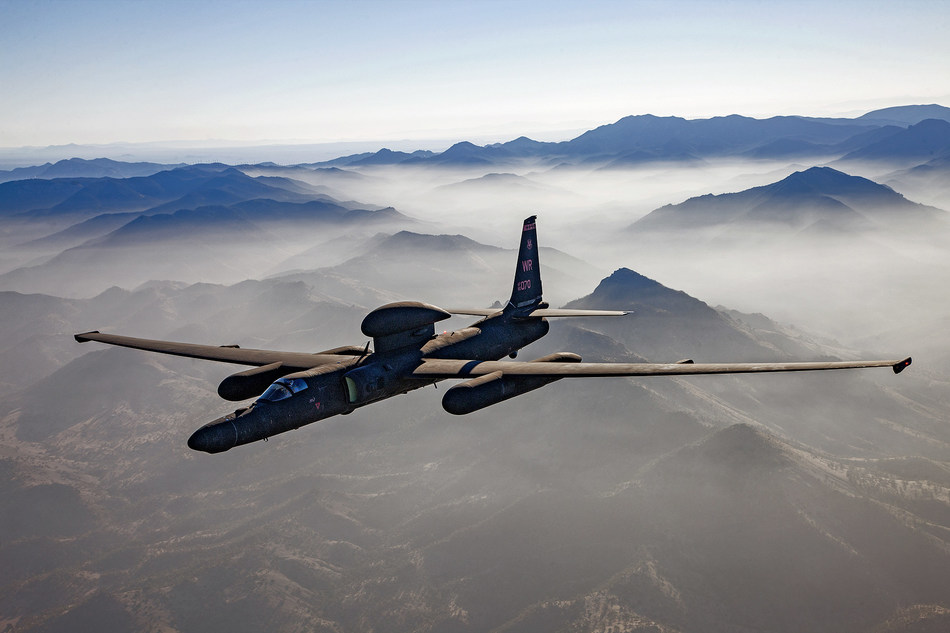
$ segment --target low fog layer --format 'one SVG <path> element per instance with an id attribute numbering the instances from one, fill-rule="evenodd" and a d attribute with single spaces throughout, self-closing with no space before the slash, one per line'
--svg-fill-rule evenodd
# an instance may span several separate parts
<path id="1" fill-rule="evenodd" d="M 926 213 L 910 213 L 899 205 L 857 204 L 857 218 L 867 221 L 851 232 L 824 217 L 821 209 L 798 225 L 723 223 L 704 233 L 677 226 L 672 234 L 659 227 L 643 232 L 635 222 L 666 205 L 676 205 L 698 196 L 735 193 L 780 182 L 791 174 L 808 171 L 806 165 L 731 161 L 693 166 L 666 164 L 634 169 L 591 170 L 568 168 L 540 170 L 539 166 L 525 165 L 518 171 L 488 174 L 467 170 L 378 167 L 360 169 L 363 178 L 347 188 L 336 182 L 338 196 L 386 203 L 440 231 L 459 232 L 481 242 L 504 246 L 503 228 L 530 214 L 539 213 L 543 243 L 578 257 L 605 272 L 625 265 L 710 302 L 749 311 L 762 312 L 851 342 L 925 321 L 935 321 L 950 312 L 945 292 L 950 255 L 945 248 L 950 228 L 945 210 L 930 206 Z M 320 172 L 311 175 L 296 173 L 296 177 L 309 177 L 312 183 L 328 182 Z M 901 194 L 899 183 L 887 177 L 888 186 Z M 931 187 L 936 190 L 944 180 L 934 176 Z M 913 189 L 921 194 L 919 182 Z"/>

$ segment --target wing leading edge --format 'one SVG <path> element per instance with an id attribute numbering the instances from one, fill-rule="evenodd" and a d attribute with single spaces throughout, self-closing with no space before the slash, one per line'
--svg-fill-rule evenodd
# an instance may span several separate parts
<path id="1" fill-rule="evenodd" d="M 679 363 L 667 364 L 637 363 L 547 363 L 498 361 L 475 361 L 436 359 L 424 359 L 411 375 L 418 378 L 471 378 L 498 372 L 506 376 L 541 377 L 602 377 L 694 375 L 811 371 L 884 367 L 891 367 L 895 373 L 899 373 L 912 363 L 912 358 L 900 360 L 767 363 L 728 363 L 706 364 Z"/>
<path id="2" fill-rule="evenodd" d="M 358 355 L 362 350 L 358 348 L 350 347 L 339 348 L 315 354 L 252 349 L 245 349 L 235 346 L 216 346 L 146 339 L 117 335 L 103 334 L 96 331 L 74 335 L 76 342 L 95 341 L 118 346 L 178 356 L 249 366 L 263 366 L 278 362 L 282 363 L 284 367 L 302 371 L 326 364 L 338 363 L 342 357 Z"/>

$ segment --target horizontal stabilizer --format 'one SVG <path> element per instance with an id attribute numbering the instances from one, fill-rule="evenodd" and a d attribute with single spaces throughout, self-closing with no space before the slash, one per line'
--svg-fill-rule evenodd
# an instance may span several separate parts
<path id="1" fill-rule="evenodd" d="M 527 314 L 526 317 L 581 317 L 604 316 L 623 316 L 630 313 L 626 311 L 598 310 L 582 310 L 562 309 L 540 308 Z"/>
<path id="2" fill-rule="evenodd" d="M 629 314 L 629 311 L 593 310 L 583 310 L 538 308 L 518 317 L 523 318 L 560 317 L 580 317 L 603 316 L 623 316 Z M 446 312 L 456 315 L 489 316 L 503 312 L 499 309 L 489 309 L 462 308 L 458 309 L 446 309 Z"/>
<path id="3" fill-rule="evenodd" d="M 496 309 L 460 308 L 455 309 L 445 309 L 445 311 L 451 314 L 456 315 L 483 316 L 490 316 L 495 314 L 502 313 L 502 309 Z"/>

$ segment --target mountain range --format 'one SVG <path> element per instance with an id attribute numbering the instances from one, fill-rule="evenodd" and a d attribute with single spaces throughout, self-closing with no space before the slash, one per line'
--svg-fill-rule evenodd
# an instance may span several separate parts
<path id="1" fill-rule="evenodd" d="M 586 132 L 571 140 L 560 142 L 540 142 L 523 137 L 507 142 L 479 146 L 464 140 L 437 154 L 394 152 L 384 149 L 372 155 L 362 154 L 323 163 L 329 165 L 393 165 L 473 167 L 513 164 L 524 160 L 541 161 L 550 166 L 564 164 L 616 168 L 653 162 L 692 162 L 724 157 L 787 158 L 791 156 L 860 159 L 895 159 L 946 156 L 948 151 L 946 140 L 950 126 L 950 109 L 942 106 L 910 106 L 873 112 L 854 119 L 824 119 L 790 116 L 757 119 L 736 115 L 695 120 L 649 115 L 630 116 Z M 888 148 L 899 150 L 894 156 L 887 156 Z"/>
<path id="2" fill-rule="evenodd" d="M 132 163 L 104 158 L 88 160 L 77 158 L 71 158 L 36 166 L 15 168 L 10 170 L 0 170 L 0 183 L 17 180 L 34 179 L 77 178 L 126 178 L 151 175 L 158 172 L 167 170 L 171 167 L 181 167 L 185 164 L 173 165 L 144 162 L 138 162 Z"/>
<path id="3" fill-rule="evenodd" d="M 463 142 L 442 151 L 366 151 L 325 163 L 164 165 L 75 160 L 0 173 L 0 599 L 0 630 L 20 633 L 71 631 L 572 631 L 932 633 L 950 626 L 950 356 L 946 200 L 948 112 L 943 106 L 904 106 L 849 119 L 629 116 L 557 144 L 521 138 L 484 146 Z M 822 360 L 914 356 L 914 365 L 898 377 L 884 370 L 792 375 L 566 380 L 464 417 L 447 415 L 439 405 L 444 389 L 423 389 L 217 456 L 199 455 L 184 445 L 190 432 L 234 407 L 218 399 L 216 387 L 235 367 L 76 342 L 72 334 L 93 329 L 142 337 L 279 350 L 311 351 L 368 343 L 358 324 L 369 310 L 393 300 L 422 300 L 448 308 L 497 306 L 510 292 L 514 232 L 526 214 L 538 213 L 545 298 L 555 307 L 629 310 L 623 318 L 553 320 L 548 336 L 519 352 L 520 361 L 569 350 L 589 361 L 628 362 Z M 450 331 L 476 320 L 456 317 L 437 324 Z"/>
<path id="4" fill-rule="evenodd" d="M 692 631 L 799 631 L 925 630 L 947 623 L 946 498 L 950 476 L 938 456 L 946 453 L 950 435 L 922 402 L 909 412 L 893 376 L 771 382 L 769 377 L 584 381 L 524 396 L 455 422 L 439 411 L 437 390 L 426 390 L 209 461 L 187 452 L 182 437 L 222 408 L 213 387 L 231 369 L 122 349 L 66 350 L 72 360 L 4 400 L 0 415 L 4 441 L 0 558 L 6 571 L 0 614 L 22 631 L 109 627 L 122 632 L 157 626 L 178 630 L 295 630 L 303 623 L 317 630 L 601 630 L 605 628 Z M 27 311 L 59 319 L 66 333 L 115 317 L 114 327 L 148 336 L 302 349 L 327 347 L 327 339 L 352 340 L 360 312 L 316 293 L 305 282 L 276 280 L 229 285 L 158 285 L 79 301 L 17 296 L 20 329 L 31 327 Z M 704 332 L 718 345 L 771 356 L 778 346 L 797 357 L 813 355 L 823 344 L 784 334 L 780 325 L 747 315 L 728 314 L 629 270 L 618 270 L 576 305 L 635 307 L 637 314 L 626 327 L 600 321 L 556 325 L 550 340 L 594 360 L 603 352 L 625 360 L 648 357 L 672 343 L 704 359 L 717 348 L 695 349 Z M 786 411 L 782 399 L 810 393 L 808 410 Z M 854 419 L 840 417 L 845 402 Z"/>
<path id="5" fill-rule="evenodd" d="M 146 211 L 159 212 L 192 207 L 198 204 L 227 204 L 247 199 L 268 197 L 273 199 L 304 201 L 313 191 L 300 191 L 300 183 L 288 188 L 289 183 L 249 177 L 234 167 L 210 164 L 190 166 L 160 171 L 151 175 L 126 178 L 68 178 L 19 180 L 0 184 L 0 213 L 20 219 L 66 216 L 83 219 L 104 211 Z"/>

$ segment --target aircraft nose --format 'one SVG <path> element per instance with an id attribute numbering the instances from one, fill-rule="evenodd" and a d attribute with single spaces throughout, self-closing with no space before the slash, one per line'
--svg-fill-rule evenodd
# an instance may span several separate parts
<path id="1" fill-rule="evenodd" d="M 234 415 L 220 418 L 198 429 L 192 434 L 187 443 L 192 450 L 214 453 L 224 452 L 237 445 L 238 433 L 237 428 L 234 423 Z"/>

